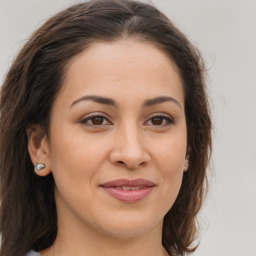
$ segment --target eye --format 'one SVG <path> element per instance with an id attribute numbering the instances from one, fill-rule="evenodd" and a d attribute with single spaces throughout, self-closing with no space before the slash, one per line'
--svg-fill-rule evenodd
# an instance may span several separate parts
<path id="1" fill-rule="evenodd" d="M 172 124 L 174 123 L 173 119 L 169 116 L 165 115 L 155 115 L 151 117 L 147 120 L 146 125 L 161 127 L 167 126 Z"/>
<path id="2" fill-rule="evenodd" d="M 109 119 L 102 115 L 96 114 L 90 114 L 85 116 L 80 120 L 81 125 L 82 124 L 88 126 L 100 127 L 102 126 L 109 125 L 113 124 L 109 121 Z"/>

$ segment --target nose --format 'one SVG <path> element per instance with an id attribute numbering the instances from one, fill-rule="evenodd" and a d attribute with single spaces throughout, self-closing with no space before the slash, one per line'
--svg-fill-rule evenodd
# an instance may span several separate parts
<path id="1" fill-rule="evenodd" d="M 112 164 L 133 170 L 146 165 L 150 162 L 151 158 L 149 153 L 146 149 L 145 141 L 143 140 L 143 136 L 140 135 L 138 128 L 127 127 L 117 132 L 115 139 L 113 142 L 113 147 L 110 153 L 109 157 Z"/>

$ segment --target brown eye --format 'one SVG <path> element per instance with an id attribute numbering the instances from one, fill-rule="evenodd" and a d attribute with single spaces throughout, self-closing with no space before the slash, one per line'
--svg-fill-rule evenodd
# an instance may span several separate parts
<path id="1" fill-rule="evenodd" d="M 94 125 L 102 125 L 104 121 L 104 117 L 100 116 L 95 116 L 97 117 L 92 117 L 91 119 L 91 123 Z"/>
<path id="2" fill-rule="evenodd" d="M 174 122 L 172 118 L 168 116 L 164 115 L 155 115 L 148 119 L 146 123 L 144 124 L 151 126 L 159 128 L 164 127 L 169 125 L 174 124 Z"/>
<path id="3" fill-rule="evenodd" d="M 162 124 L 164 120 L 164 118 L 159 116 L 155 117 L 154 116 L 151 120 L 152 124 L 155 125 L 162 125 Z"/>
<path id="4" fill-rule="evenodd" d="M 95 127 L 99 128 L 107 125 L 111 125 L 112 124 L 109 120 L 109 119 L 102 115 L 91 115 L 91 116 L 84 118 L 80 120 L 80 123 L 87 126 Z"/>

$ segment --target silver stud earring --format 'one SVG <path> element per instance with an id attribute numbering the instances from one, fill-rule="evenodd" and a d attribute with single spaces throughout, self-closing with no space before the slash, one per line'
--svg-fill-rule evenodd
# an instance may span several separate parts
<path id="1" fill-rule="evenodd" d="M 38 172 L 39 171 L 43 170 L 46 166 L 45 164 L 41 163 L 36 163 L 35 168 Z"/>

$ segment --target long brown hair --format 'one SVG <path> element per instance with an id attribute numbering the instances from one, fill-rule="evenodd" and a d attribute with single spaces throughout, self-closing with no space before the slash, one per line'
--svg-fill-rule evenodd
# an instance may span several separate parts
<path id="1" fill-rule="evenodd" d="M 31 36 L 14 61 L 6 77 L 1 90 L 0 111 L 0 152 L 1 200 L 0 222 L 2 237 L 1 256 L 23 256 L 29 249 L 42 250 L 52 245 L 57 235 L 57 218 L 54 194 L 54 180 L 51 174 L 45 177 L 40 177 L 36 175 L 27 150 L 27 143 L 26 128 L 32 124 L 39 124 L 47 130 L 51 108 L 65 78 L 65 70 L 70 60 L 96 41 L 113 41 L 123 38 L 133 38 L 151 43 L 167 54 L 177 64 L 183 83 L 185 98 L 185 107 L 188 136 L 188 151 L 190 158 L 189 170 L 184 173 L 182 185 L 176 201 L 164 218 L 162 244 L 171 255 L 183 255 L 193 251 L 196 247 L 192 246 L 197 234 L 196 216 L 201 207 L 205 192 L 205 185 L 207 180 L 206 171 L 211 150 L 211 121 L 209 115 L 209 107 L 205 90 L 204 66 L 198 51 L 174 25 L 169 19 L 152 5 L 136 1 L 124 0 L 93 0 L 74 5 L 52 17 Z"/>

